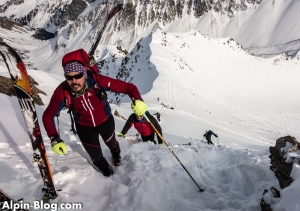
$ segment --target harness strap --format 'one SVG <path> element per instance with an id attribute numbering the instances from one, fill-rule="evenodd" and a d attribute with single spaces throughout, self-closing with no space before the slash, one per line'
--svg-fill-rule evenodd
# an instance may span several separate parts
<path id="1" fill-rule="evenodd" d="M 71 121 L 71 128 L 70 132 L 71 130 L 74 134 L 75 136 L 77 133 L 77 132 L 74 126 L 75 124 L 73 116 L 71 110 L 71 108 L 68 108 L 68 112 L 66 113 L 69 113 Z"/>
<path id="2" fill-rule="evenodd" d="M 106 91 L 101 87 L 97 81 L 97 77 L 95 72 L 94 72 L 92 68 L 91 71 L 88 71 L 88 74 L 91 74 L 94 81 L 95 81 L 95 85 L 93 87 L 97 96 L 98 96 L 100 100 L 106 100 L 108 98 L 107 95 Z"/>
<path id="3" fill-rule="evenodd" d="M 75 125 L 75 123 L 72 113 L 73 110 L 73 113 L 78 115 L 79 117 L 80 118 L 81 118 L 77 112 L 72 106 L 72 97 L 70 93 L 70 89 L 69 91 L 68 87 L 66 83 L 68 82 L 65 81 L 63 85 L 65 101 L 65 105 L 68 110 L 67 113 L 69 113 L 71 121 L 71 130 L 74 134 L 75 136 L 77 133 L 77 132 L 74 125 Z"/>

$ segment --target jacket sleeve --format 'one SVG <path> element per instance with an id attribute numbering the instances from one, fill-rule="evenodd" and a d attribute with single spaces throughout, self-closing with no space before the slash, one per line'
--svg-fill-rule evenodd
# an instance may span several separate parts
<path id="1" fill-rule="evenodd" d="M 148 117 L 150 121 L 160 134 L 162 136 L 163 136 L 161 127 L 155 118 L 149 113 L 147 113 L 147 117 Z M 163 142 L 159 135 L 157 134 L 158 143 L 160 144 L 164 143 Z"/>
<path id="2" fill-rule="evenodd" d="M 60 112 L 65 106 L 63 88 L 62 83 L 61 85 L 57 87 L 52 96 L 48 106 L 47 107 L 43 114 L 42 119 L 44 126 L 45 130 L 46 130 L 48 137 L 50 137 L 55 134 L 58 134 L 57 129 L 56 131 L 55 123 L 54 119 L 56 114 Z"/>
<path id="3" fill-rule="evenodd" d="M 132 126 L 134 122 L 133 117 L 131 117 L 135 114 L 131 114 L 125 124 L 121 132 L 124 136 Z"/>
<path id="4" fill-rule="evenodd" d="M 142 99 L 140 94 L 137 88 L 134 84 L 111 78 L 109 77 L 98 74 L 97 77 L 97 81 L 101 87 L 105 89 L 106 91 L 110 91 L 119 93 L 123 93 L 129 95 L 131 99 L 136 100 L 140 100 Z"/>

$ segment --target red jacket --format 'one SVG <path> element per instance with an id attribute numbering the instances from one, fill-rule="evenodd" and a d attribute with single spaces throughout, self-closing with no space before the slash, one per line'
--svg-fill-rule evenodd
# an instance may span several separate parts
<path id="1" fill-rule="evenodd" d="M 125 135 L 132 126 L 134 125 L 135 129 L 142 135 L 140 136 L 148 136 L 154 133 L 155 132 L 149 122 L 144 118 L 142 120 L 138 120 L 135 114 L 134 113 L 130 115 L 121 132 L 121 133 Z M 148 112 L 146 112 L 146 115 L 150 121 L 161 135 L 162 137 L 162 130 L 159 124 L 155 118 Z M 157 138 L 160 145 L 163 142 L 159 136 L 157 136 Z"/>
<path id="2" fill-rule="evenodd" d="M 100 100 L 98 96 L 96 96 L 95 91 L 93 87 L 95 83 L 94 79 L 88 75 L 87 81 L 88 85 L 88 90 L 82 95 L 78 97 L 73 98 L 72 105 L 74 109 L 79 115 L 73 113 L 75 122 L 81 125 L 95 127 L 103 123 L 111 114 L 111 109 L 109 104 L 107 100 Z M 56 114 L 60 112 L 65 106 L 64 83 L 63 81 L 56 89 L 53 94 L 49 104 L 44 113 L 42 118 L 45 129 L 49 137 L 57 133 L 54 119 Z M 98 74 L 97 77 L 97 81 L 101 88 L 105 90 L 120 93 L 124 93 L 128 95 L 133 99 L 142 99 L 139 92 L 135 85 L 122 81 Z"/>

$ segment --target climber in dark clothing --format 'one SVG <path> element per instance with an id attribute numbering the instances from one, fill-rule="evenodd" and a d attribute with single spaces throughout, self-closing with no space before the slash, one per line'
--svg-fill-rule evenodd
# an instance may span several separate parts
<path id="1" fill-rule="evenodd" d="M 156 115 L 157 117 L 157 119 L 160 123 L 160 113 L 158 112 L 157 112 L 152 115 Z"/>
<path id="2" fill-rule="evenodd" d="M 211 137 L 213 134 L 216 138 L 217 137 L 219 136 L 212 131 L 210 129 L 209 131 L 205 131 L 207 132 L 203 135 L 206 139 L 208 144 L 215 144 L 211 141 Z"/>

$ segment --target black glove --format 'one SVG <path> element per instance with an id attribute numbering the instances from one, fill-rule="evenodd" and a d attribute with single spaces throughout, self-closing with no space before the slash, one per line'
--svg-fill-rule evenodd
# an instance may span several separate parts
<path id="1" fill-rule="evenodd" d="M 218 137 L 217 133 L 215 136 Z"/>

